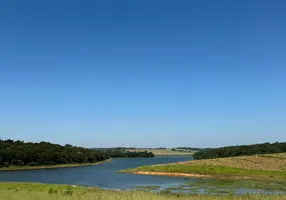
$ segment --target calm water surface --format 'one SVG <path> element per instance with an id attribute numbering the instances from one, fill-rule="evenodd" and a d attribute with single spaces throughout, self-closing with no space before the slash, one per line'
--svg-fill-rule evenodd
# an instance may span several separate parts
<path id="1" fill-rule="evenodd" d="M 142 185 L 156 185 L 166 187 L 182 183 L 186 180 L 181 177 L 145 176 L 147 175 L 135 175 L 127 173 L 118 173 L 118 171 L 123 169 L 132 168 L 143 165 L 160 164 L 183 161 L 192 160 L 192 156 L 159 156 L 152 158 L 134 158 L 112 159 L 112 162 L 99 165 L 70 168 L 46 169 L 35 170 L 19 171 L 0 172 L 0 181 L 13 182 L 39 182 L 43 183 L 68 184 L 94 186 L 109 189 L 130 189 Z"/>

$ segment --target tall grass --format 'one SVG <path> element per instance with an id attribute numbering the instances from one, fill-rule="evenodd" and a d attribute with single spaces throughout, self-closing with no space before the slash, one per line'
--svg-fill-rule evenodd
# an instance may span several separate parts
<path id="1" fill-rule="evenodd" d="M 229 199 L 236 200 L 286 200 L 286 195 L 243 195 L 239 196 L 229 195 L 220 196 L 202 195 L 173 194 L 163 193 L 155 193 L 143 191 L 124 191 L 104 190 L 91 188 L 81 187 L 75 187 L 63 185 L 30 184 L 19 183 L 0 183 L 0 199 L 3 200 L 191 200 L 225 200 Z"/>

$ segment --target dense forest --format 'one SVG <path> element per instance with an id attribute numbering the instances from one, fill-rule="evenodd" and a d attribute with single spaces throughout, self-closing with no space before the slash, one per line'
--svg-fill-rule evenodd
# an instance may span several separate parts
<path id="1" fill-rule="evenodd" d="M 143 151 L 133 151 L 131 152 L 129 151 L 125 148 L 120 148 L 116 147 L 118 148 L 109 148 L 103 149 L 105 148 L 97 149 L 95 150 L 99 150 L 105 154 L 106 154 L 110 157 L 115 158 L 120 158 L 118 157 L 124 158 L 133 157 L 131 158 L 142 157 L 152 157 L 156 156 L 151 152 Z"/>
<path id="2" fill-rule="evenodd" d="M 286 152 L 286 142 L 277 142 L 275 143 L 267 143 L 257 144 L 247 145 L 231 146 L 219 148 L 208 149 L 197 152 L 193 155 L 194 159 L 198 160 L 201 159 L 209 159 L 216 158 L 233 157 L 247 155 L 254 155 L 272 153 L 279 153 Z"/>
<path id="3" fill-rule="evenodd" d="M 130 152 L 126 150 L 121 148 L 109 149 L 90 149 L 79 147 L 74 146 L 67 144 L 64 146 L 47 142 L 34 143 L 28 142 L 8 140 L 0 140 L 0 167 L 19 166 L 41 166 L 61 164 L 72 164 L 89 163 L 93 163 L 105 160 L 111 157 L 154 157 L 154 154 L 151 152 Z"/>
<path id="4" fill-rule="evenodd" d="M 106 152 L 109 156 L 114 158 L 123 157 L 133 157 L 131 158 L 138 157 L 154 157 L 154 154 L 152 152 L 142 151 L 134 151 L 134 152 L 118 150 L 113 150 L 113 149 L 111 150 L 107 150 Z"/>
<path id="5" fill-rule="evenodd" d="M 88 163 L 92 163 L 105 160 L 109 158 L 109 155 L 103 152 L 69 145 L 62 146 L 57 144 L 53 144 L 48 142 L 32 143 L 26 143 L 22 141 L 4 140 L 0 140 L 0 167 L 19 166 L 39 166 L 48 165 L 65 164 Z"/>

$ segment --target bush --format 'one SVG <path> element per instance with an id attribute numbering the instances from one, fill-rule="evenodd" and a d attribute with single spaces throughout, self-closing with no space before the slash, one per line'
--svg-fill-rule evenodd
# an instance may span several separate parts
<path id="1" fill-rule="evenodd" d="M 73 193 L 73 191 L 71 190 L 67 190 L 63 192 L 65 196 L 66 195 L 70 195 L 70 197 Z"/>

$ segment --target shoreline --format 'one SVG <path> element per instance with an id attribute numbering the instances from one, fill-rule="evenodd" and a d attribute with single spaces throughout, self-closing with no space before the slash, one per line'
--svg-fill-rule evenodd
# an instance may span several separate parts
<path id="1" fill-rule="evenodd" d="M 129 149 L 127 150 L 131 152 L 138 151 L 144 151 L 151 152 L 156 156 L 193 156 L 193 155 L 196 151 L 185 152 L 173 151 L 170 149 L 162 149 L 146 148 L 140 148 L 136 149 Z"/>
<path id="2" fill-rule="evenodd" d="M 208 179 L 227 180 L 265 180 L 267 179 L 258 179 L 253 177 L 243 176 L 225 176 L 209 175 L 201 174 L 189 173 L 171 172 L 152 172 L 142 171 L 134 172 L 130 172 L 120 171 L 123 173 L 129 173 L 137 175 L 143 175 L 156 176 L 160 176 L 179 177 L 184 177 L 197 178 Z"/>
<path id="3" fill-rule="evenodd" d="M 207 175 L 186 173 L 169 172 L 149 172 L 143 171 L 139 171 L 137 172 L 132 172 L 132 174 L 144 175 L 161 176 L 167 176 L 184 177 L 193 177 L 204 178 L 208 178 L 212 177 L 211 175 Z"/>
<path id="4" fill-rule="evenodd" d="M 111 160 L 113 159 L 106 159 L 108 160 L 101 161 L 94 163 L 85 163 L 69 164 L 65 164 L 42 166 L 32 166 L 14 167 L 8 167 L 0 168 L 0 172 L 11 171 L 16 171 L 33 170 L 49 169 L 64 168 L 70 168 L 79 167 L 90 166 L 102 164 L 113 161 Z"/>
<path id="5" fill-rule="evenodd" d="M 256 180 L 263 181 L 267 180 L 272 181 L 283 180 L 285 179 L 277 178 L 279 179 L 275 178 L 273 179 L 271 178 L 246 176 L 233 175 L 231 176 L 222 175 L 218 175 L 212 174 L 214 175 L 208 174 L 190 173 L 172 172 L 160 172 L 142 171 L 134 171 L 134 172 L 122 170 L 121 169 L 120 173 L 130 173 L 136 175 L 156 176 L 160 176 L 179 177 L 192 178 L 207 179 L 226 180 Z"/>
<path id="6" fill-rule="evenodd" d="M 170 176 L 197 177 L 205 178 L 226 179 L 238 179 L 273 180 L 286 180 L 286 168 L 285 170 L 286 162 L 284 159 L 272 159 L 272 157 L 267 158 L 263 157 L 251 156 L 242 156 L 240 157 L 220 158 L 216 159 L 194 160 L 190 161 L 173 163 L 152 165 L 143 166 L 139 166 L 135 168 L 120 170 L 122 172 L 145 175 Z M 280 157 L 285 154 L 279 154 Z M 273 154 L 274 156 L 277 154 Z"/>

